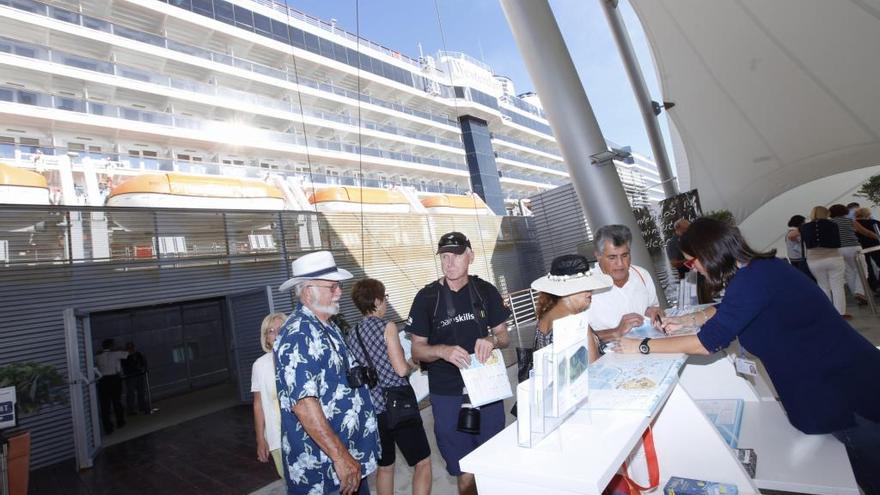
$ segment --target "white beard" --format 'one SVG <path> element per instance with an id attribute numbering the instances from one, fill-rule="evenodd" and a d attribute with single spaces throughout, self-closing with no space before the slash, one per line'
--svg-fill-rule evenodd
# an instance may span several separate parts
<path id="1" fill-rule="evenodd" d="M 339 303 L 335 303 L 326 306 L 315 304 L 312 305 L 313 312 L 319 312 L 324 313 L 330 315 L 335 315 L 339 313 Z"/>
<path id="2" fill-rule="evenodd" d="M 338 302 L 325 306 L 313 302 L 311 305 L 312 312 L 319 312 L 327 314 L 332 316 L 338 314 L 340 309 Z M 320 295 L 318 287 L 313 286 L 309 286 L 308 289 L 310 293 L 312 301 L 318 300 Z"/>

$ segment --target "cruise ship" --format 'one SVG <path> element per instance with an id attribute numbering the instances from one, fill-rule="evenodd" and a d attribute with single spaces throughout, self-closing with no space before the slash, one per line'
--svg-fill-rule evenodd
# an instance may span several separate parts
<path id="1" fill-rule="evenodd" d="M 184 198 L 159 198 L 155 191 L 114 201 L 114 189 L 130 177 L 155 173 L 202 177 L 205 189 L 214 187 L 215 178 L 266 181 L 281 189 L 280 201 L 258 201 L 251 208 L 309 209 L 316 189 L 343 185 L 412 191 L 415 198 L 476 193 L 495 215 L 528 213 L 519 200 L 569 182 L 567 168 L 535 93 L 516 94 L 513 82 L 467 54 L 444 52 L 416 59 L 367 40 L 274 0 L 46 0 L 1 0 L 0 5 L 0 116 L 0 162 L 42 173 L 49 182 L 37 203 L 98 206 L 107 205 L 200 207 Z M 663 198 L 655 163 L 636 152 L 615 164 L 631 202 L 638 206 Z M 7 197 L 3 202 L 34 202 L 34 194 Z"/>
<path id="2" fill-rule="evenodd" d="M 381 278 L 389 292 L 389 317 L 402 321 L 417 290 L 441 274 L 434 255 L 438 236 L 454 229 L 472 240 L 477 257 L 471 272 L 496 284 L 511 307 L 530 304 L 529 283 L 545 271 L 549 259 L 535 233 L 526 199 L 570 182 L 567 168 L 536 94 L 517 94 L 512 81 L 467 54 L 443 52 L 415 59 L 352 34 L 336 26 L 270 0 L 0 0 L 0 281 L 0 296 L 6 303 L 0 317 L 0 364 L 29 360 L 52 365 L 70 378 L 69 404 L 50 405 L 20 423 L 33 435 L 32 469 L 75 458 L 77 469 L 89 468 L 103 441 L 97 411 L 92 354 L 104 338 L 135 342 L 150 362 L 150 391 L 156 399 L 234 383 L 236 400 L 249 401 L 250 365 L 259 354 L 259 321 L 269 311 L 291 311 L 292 295 L 278 292 L 294 259 L 311 250 L 328 249 L 354 276 Z M 615 164 L 633 206 L 662 199 L 657 167 L 647 158 L 610 142 L 623 158 Z M 347 297 L 341 310 L 351 322 L 359 315 Z"/>

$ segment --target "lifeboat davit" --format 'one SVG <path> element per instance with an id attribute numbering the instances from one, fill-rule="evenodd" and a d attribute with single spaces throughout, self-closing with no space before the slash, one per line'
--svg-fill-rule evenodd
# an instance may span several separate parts
<path id="1" fill-rule="evenodd" d="M 0 163 L 0 202 L 10 204 L 50 205 L 49 190 L 45 177 L 41 174 L 9 165 Z"/>
<path id="2" fill-rule="evenodd" d="M 404 194 L 399 191 L 368 187 L 350 186 L 341 186 L 337 187 L 328 187 L 317 189 L 309 198 L 309 202 L 315 205 L 317 210 L 325 212 L 385 213 L 407 213 L 411 211 L 411 206 Z"/>
<path id="3" fill-rule="evenodd" d="M 472 194 L 467 195 L 445 194 L 420 195 L 419 199 L 428 212 L 432 214 L 483 215 L 494 215 L 494 213 L 478 195 Z"/>
<path id="4" fill-rule="evenodd" d="M 187 208 L 233 210 L 281 210 L 284 206 L 283 194 L 277 187 L 255 179 L 223 177 L 196 176 L 170 172 L 163 174 L 153 174 L 136 176 L 122 182 L 111 190 L 106 202 L 107 206 L 162 208 Z"/>

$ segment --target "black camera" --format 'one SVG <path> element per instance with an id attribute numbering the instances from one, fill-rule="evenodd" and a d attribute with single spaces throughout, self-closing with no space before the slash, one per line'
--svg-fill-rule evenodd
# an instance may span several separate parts
<path id="1" fill-rule="evenodd" d="M 470 434 L 477 435 L 480 433 L 480 411 L 479 407 L 471 405 L 469 397 L 464 394 L 464 399 L 459 412 L 457 426 L 457 431 Z"/>
<path id="2" fill-rule="evenodd" d="M 347 372 L 347 380 L 350 387 L 355 388 L 365 385 L 370 389 L 375 388 L 378 383 L 378 374 L 375 368 L 360 365 L 349 368 Z"/>

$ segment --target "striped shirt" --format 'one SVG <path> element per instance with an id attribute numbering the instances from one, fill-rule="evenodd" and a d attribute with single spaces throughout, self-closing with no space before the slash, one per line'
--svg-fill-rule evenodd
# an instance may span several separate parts
<path id="1" fill-rule="evenodd" d="M 830 219 L 839 227 L 840 235 L 841 247 L 861 246 L 855 233 L 853 220 L 844 216 L 832 218 Z"/>

